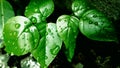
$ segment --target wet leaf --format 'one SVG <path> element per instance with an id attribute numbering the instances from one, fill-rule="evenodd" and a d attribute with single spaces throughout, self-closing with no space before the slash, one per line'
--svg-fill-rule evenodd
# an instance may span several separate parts
<path id="1" fill-rule="evenodd" d="M 43 23 L 41 23 L 41 25 L 42 27 L 38 29 L 41 29 L 41 31 L 39 31 L 41 36 L 38 47 L 32 52 L 33 57 L 39 62 L 42 68 L 47 68 L 47 66 L 51 63 L 58 53 L 61 48 L 62 44 L 62 41 L 58 35 L 57 30 L 56 24 L 52 23 L 47 23 L 49 24 Z M 45 24 L 47 25 L 44 25 Z"/>
<path id="2" fill-rule="evenodd" d="M 81 19 L 80 17 L 80 21 L 79 26 L 80 30 L 84 35 L 90 39 L 100 41 L 116 41 L 117 42 L 118 41 L 116 35 L 116 34 L 113 23 L 109 20 L 108 20 L 106 16 L 105 18 L 105 15 L 100 12 L 96 10 L 90 10 L 86 12 L 82 17 Z"/>
<path id="3" fill-rule="evenodd" d="M 5 0 L 0 0 L 0 39 L 2 39 L 2 34 L 4 25 L 9 18 L 14 16 L 14 12 L 12 7 L 9 2 L 8 2 Z"/>
<path id="4" fill-rule="evenodd" d="M 26 8 L 25 12 L 25 16 L 26 16 L 31 19 L 36 18 L 36 20 L 39 20 L 35 22 L 33 21 L 35 23 L 40 23 L 41 21 L 45 21 L 48 16 L 50 16 L 54 9 L 54 4 L 52 0 L 30 0 L 30 2 Z"/>
<path id="5" fill-rule="evenodd" d="M 72 4 L 72 11 L 73 11 L 75 16 L 80 17 L 78 18 L 82 17 L 82 16 L 86 11 L 90 9 L 90 5 L 88 4 L 87 0 L 74 0 Z"/>
<path id="6" fill-rule="evenodd" d="M 39 33 L 36 27 L 32 25 L 32 24 L 28 18 L 21 16 L 17 16 L 15 17 L 10 18 L 6 23 L 5 23 L 3 31 L 3 35 L 5 44 L 5 49 L 7 52 L 18 56 L 23 55 L 27 53 L 32 51 L 37 45 L 39 38 Z"/>
<path id="7" fill-rule="evenodd" d="M 76 39 L 79 31 L 78 26 L 79 21 L 76 17 L 67 15 L 64 15 L 60 16 L 57 20 L 57 29 L 58 33 L 63 41 L 64 41 L 65 46 L 66 50 L 65 53 L 68 59 L 68 61 L 71 61 L 74 54 L 74 50 L 76 45 Z"/>

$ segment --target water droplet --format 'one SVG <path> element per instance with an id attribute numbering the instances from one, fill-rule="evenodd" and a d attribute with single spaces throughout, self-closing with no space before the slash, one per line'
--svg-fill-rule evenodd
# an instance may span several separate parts
<path id="1" fill-rule="evenodd" d="M 41 12 L 39 10 L 39 9 L 36 8 L 35 11 L 37 13 Z"/>
<path id="2" fill-rule="evenodd" d="M 51 54 L 55 55 L 59 52 L 60 48 L 57 44 L 56 47 L 50 50 Z"/>
<path id="3" fill-rule="evenodd" d="M 35 39 L 34 42 L 36 43 L 38 40 L 39 39 Z"/>
<path id="4" fill-rule="evenodd" d="M 24 24 L 27 24 L 29 22 L 25 21 Z"/>
<path id="5" fill-rule="evenodd" d="M 10 55 L 13 56 L 14 54 L 12 51 Z"/>
<path id="6" fill-rule="evenodd" d="M 33 23 L 37 23 L 37 19 L 35 17 L 31 17 L 32 24 Z"/>
<path id="7" fill-rule="evenodd" d="M 25 32 L 29 32 L 29 29 L 25 29 Z"/>
<path id="8" fill-rule="evenodd" d="M 20 24 L 16 23 L 15 26 L 15 27 L 17 30 L 20 26 Z"/>
<path id="9" fill-rule="evenodd" d="M 10 43 L 10 41 L 7 42 Z"/>
<path id="10" fill-rule="evenodd" d="M 16 30 L 14 33 L 13 31 L 13 35 L 16 36 L 17 34 Z"/>
<path id="11" fill-rule="evenodd" d="M 52 32 L 51 31 L 48 27 L 48 32 Z"/>

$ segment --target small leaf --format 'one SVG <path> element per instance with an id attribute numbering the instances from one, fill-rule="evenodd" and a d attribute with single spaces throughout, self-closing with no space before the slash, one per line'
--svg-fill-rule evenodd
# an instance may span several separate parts
<path id="1" fill-rule="evenodd" d="M 41 27 L 42 26 L 40 29 L 42 30 L 39 31 L 41 36 L 38 47 L 33 51 L 32 52 L 33 57 L 39 62 L 42 68 L 47 68 L 47 67 L 53 60 L 54 59 L 61 48 L 62 44 L 62 41 L 58 35 L 57 32 L 56 24 L 52 23 L 47 23 L 49 24 L 43 23 L 41 23 Z M 45 24 L 47 25 L 44 25 Z"/>
<path id="2" fill-rule="evenodd" d="M 5 48 L 6 52 L 11 53 L 18 56 L 23 55 L 27 53 L 32 51 L 37 45 L 39 38 L 39 34 L 37 28 L 34 26 L 32 24 L 28 18 L 21 16 L 18 16 L 10 18 L 6 23 L 5 23 L 3 31 L 3 35 L 5 44 Z"/>
<path id="3" fill-rule="evenodd" d="M 39 20 L 39 21 L 33 23 L 40 23 L 41 21 L 45 21 L 47 17 L 50 16 L 54 9 L 54 4 L 52 0 L 30 0 L 30 2 L 29 5 L 26 7 L 26 10 L 25 10 L 25 16 L 27 16 L 28 18 L 32 19 L 32 18 L 36 18 L 36 20 Z M 40 19 L 40 20 L 39 19 Z"/>
<path id="4" fill-rule="evenodd" d="M 4 25 L 9 18 L 14 16 L 14 12 L 11 5 L 9 4 L 10 3 L 5 0 L 0 0 L 0 39 L 4 38 L 3 37 L 2 34 Z"/>
<path id="5" fill-rule="evenodd" d="M 74 12 L 75 16 L 79 17 L 80 18 L 86 11 L 90 9 L 90 5 L 88 4 L 87 0 L 74 0 L 72 4 L 72 11 Z"/>
<path id="6" fill-rule="evenodd" d="M 84 14 L 80 20 L 79 26 L 80 30 L 84 35 L 90 39 L 100 41 L 117 41 L 116 33 L 114 27 L 113 23 L 109 20 L 108 20 L 106 16 L 105 18 L 105 15 L 100 12 L 96 10 L 90 10 L 88 11 Z"/>
<path id="7" fill-rule="evenodd" d="M 79 29 L 78 31 L 78 25 L 79 21 L 76 17 L 67 15 L 64 15 L 60 16 L 57 20 L 57 29 L 58 33 L 63 41 L 64 41 L 66 49 L 65 53 L 68 59 L 68 61 L 72 61 L 71 60 L 74 54 L 74 50 L 76 45 L 76 40 L 78 33 Z"/>

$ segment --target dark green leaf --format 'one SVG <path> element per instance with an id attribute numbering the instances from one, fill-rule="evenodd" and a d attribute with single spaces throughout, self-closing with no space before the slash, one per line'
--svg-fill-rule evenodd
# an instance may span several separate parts
<path id="1" fill-rule="evenodd" d="M 0 0 L 0 40 L 2 37 L 2 33 L 4 25 L 9 18 L 14 16 L 14 12 L 11 5 L 9 4 L 10 3 L 5 0 Z"/>
<path id="2" fill-rule="evenodd" d="M 66 51 L 65 52 L 69 62 L 70 61 L 71 61 L 72 58 L 74 54 L 74 50 L 76 45 L 76 40 L 78 33 L 79 29 L 78 31 L 78 25 L 79 21 L 76 17 L 67 15 L 64 15 L 60 16 L 57 20 L 57 29 L 58 33 L 63 41 L 64 41 L 66 49 Z"/>
<path id="3" fill-rule="evenodd" d="M 5 23 L 3 31 L 3 35 L 5 44 L 5 50 L 9 53 L 11 53 L 18 56 L 23 55 L 27 53 L 32 51 L 37 45 L 39 38 L 39 34 L 37 28 L 34 26 L 32 24 L 28 18 L 21 16 L 18 16 L 10 18 L 6 23 Z"/>
<path id="4" fill-rule="evenodd" d="M 28 6 L 26 8 L 25 12 L 25 16 L 26 16 L 32 20 L 32 22 L 36 23 L 40 23 L 41 21 L 45 21 L 48 16 L 50 16 L 54 9 L 54 4 L 52 0 L 30 0 L 30 2 Z M 35 20 L 36 18 L 36 22 Z"/>
<path id="5" fill-rule="evenodd" d="M 90 10 L 88 11 L 84 14 L 80 20 L 80 22 L 79 26 L 80 30 L 84 35 L 90 39 L 100 41 L 116 41 L 117 42 L 116 32 L 115 31 L 114 26 L 111 21 L 106 18 L 108 17 L 104 17 L 106 16 L 100 12 L 96 10 Z"/>
<path id="6" fill-rule="evenodd" d="M 38 31 L 40 32 L 41 38 L 39 42 L 39 44 L 37 48 L 32 52 L 32 54 L 34 57 L 40 64 L 42 68 L 46 68 L 53 60 L 54 59 L 61 48 L 62 44 L 62 41 L 58 35 L 57 32 L 56 24 L 52 23 L 47 23 L 49 24 L 43 23 L 41 23 L 41 29 L 40 27 L 38 28 L 42 30 Z M 44 25 L 45 24 L 47 25 Z"/>
<path id="7" fill-rule="evenodd" d="M 86 11 L 90 9 L 90 4 L 89 6 L 87 0 L 74 0 L 74 2 L 72 4 L 72 10 L 76 16 L 80 18 Z"/>

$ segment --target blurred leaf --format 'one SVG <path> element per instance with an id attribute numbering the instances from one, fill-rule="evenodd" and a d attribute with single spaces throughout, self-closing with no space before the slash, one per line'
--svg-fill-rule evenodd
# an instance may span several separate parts
<path id="1" fill-rule="evenodd" d="M 73 56 L 74 56 L 74 52 L 76 44 L 76 40 L 79 30 L 78 29 L 78 25 L 79 21 L 76 17 L 67 15 L 64 15 L 60 16 L 57 20 L 57 29 L 58 33 L 63 41 L 64 41 L 66 50 L 65 53 L 67 57 L 68 61 L 71 61 Z"/>
<path id="2" fill-rule="evenodd" d="M 100 41 L 113 41 L 118 42 L 117 35 L 116 37 L 116 32 L 114 28 L 114 26 L 111 21 L 106 18 L 108 17 L 104 17 L 106 16 L 100 12 L 96 10 L 91 10 L 87 11 L 87 12 L 83 14 L 82 18 L 80 18 L 80 21 L 79 26 L 80 30 L 83 34 L 84 35 L 90 39 Z"/>
<path id="3" fill-rule="evenodd" d="M 50 16 L 54 9 L 54 4 L 52 0 L 30 0 L 30 2 L 28 6 L 27 5 L 24 15 L 25 13 L 25 17 L 26 16 L 29 18 L 31 19 L 29 20 L 33 19 L 31 20 L 36 19 L 37 20 L 39 17 L 40 21 L 38 22 L 36 21 L 36 22 L 32 21 L 35 23 L 37 22 L 37 23 L 41 22 L 41 21 L 45 21 L 48 16 Z M 37 12 L 37 16 L 36 14 Z"/>
<path id="4" fill-rule="evenodd" d="M 0 40 L 2 37 L 2 33 L 4 25 L 9 18 L 14 16 L 14 12 L 12 7 L 9 2 L 8 2 L 5 0 L 0 0 Z"/>
<path id="5" fill-rule="evenodd" d="M 57 32 L 56 24 L 52 23 L 47 23 L 49 24 L 43 23 L 39 24 L 42 26 L 40 28 L 39 26 L 41 38 L 38 46 L 32 53 L 32 54 L 34 57 L 40 64 L 42 68 L 47 68 L 47 67 L 53 60 L 54 59 L 61 48 L 62 44 L 62 41 L 58 35 Z"/>

